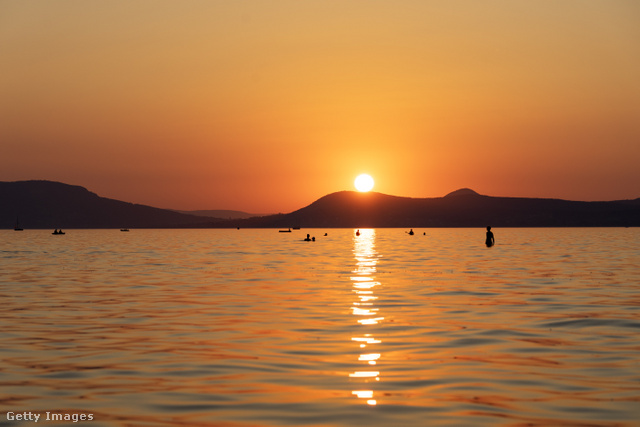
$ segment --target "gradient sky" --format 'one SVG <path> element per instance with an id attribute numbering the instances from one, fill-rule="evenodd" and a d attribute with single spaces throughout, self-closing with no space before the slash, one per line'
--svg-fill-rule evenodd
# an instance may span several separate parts
<path id="1" fill-rule="evenodd" d="M 152 0 L 57 1 L 0 0 L 0 181 L 45 179 L 80 185 L 106 197 L 165 208 L 186 209 L 235 209 L 258 213 L 291 212 L 333 191 L 352 190 L 354 177 L 366 171 L 376 179 L 375 191 L 409 197 L 438 197 L 464 186 L 494 196 L 550 197 L 577 200 L 610 200 L 640 197 L 640 2 L 632 0 L 500 1 L 326 1 L 174 1 Z"/>

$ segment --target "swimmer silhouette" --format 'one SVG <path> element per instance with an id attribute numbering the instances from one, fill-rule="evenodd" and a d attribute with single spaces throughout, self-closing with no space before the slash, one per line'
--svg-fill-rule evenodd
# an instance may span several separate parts
<path id="1" fill-rule="evenodd" d="M 414 235 L 414 232 L 412 228 L 408 233 L 410 235 Z"/>
<path id="2" fill-rule="evenodd" d="M 359 236 L 360 234 L 359 228 L 356 232 L 356 236 Z"/>
<path id="3" fill-rule="evenodd" d="M 311 239 L 310 234 L 307 234 L 307 237 L 303 240 L 306 241 L 311 241 Z"/>
<path id="4" fill-rule="evenodd" d="M 495 241 L 493 233 L 491 231 L 491 227 L 489 226 L 487 226 L 486 238 L 486 242 L 485 243 L 487 247 L 490 247 L 494 245 L 495 243 Z"/>

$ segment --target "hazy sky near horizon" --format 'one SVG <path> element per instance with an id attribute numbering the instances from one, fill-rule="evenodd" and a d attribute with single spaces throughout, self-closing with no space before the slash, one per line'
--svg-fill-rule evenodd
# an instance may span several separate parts
<path id="1" fill-rule="evenodd" d="M 180 209 L 236 209 L 260 213 L 291 212 L 331 192 L 353 189 L 353 179 L 360 173 L 370 173 L 376 181 L 375 191 L 409 197 L 437 197 L 462 187 L 497 196 L 551 197 L 575 200 L 610 200 L 640 197 L 640 2 L 629 0 L 504 1 L 348 0 L 200 1 L 128 0 L 68 1 L 0 0 L 0 181 L 46 179 L 84 186 L 102 196 L 160 207 Z"/>

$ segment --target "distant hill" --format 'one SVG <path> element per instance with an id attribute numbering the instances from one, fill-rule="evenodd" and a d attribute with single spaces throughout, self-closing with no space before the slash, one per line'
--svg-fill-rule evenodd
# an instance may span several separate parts
<path id="1" fill-rule="evenodd" d="M 22 181 L 18 182 L 0 182 L 0 228 L 14 228 L 17 218 L 24 229 L 37 228 L 161 228 L 182 227 L 202 225 L 206 222 L 203 218 L 137 204 L 133 204 L 101 197 L 82 187 L 48 181 Z"/>
<path id="2" fill-rule="evenodd" d="M 428 227 L 511 227 L 640 226 L 640 199 L 602 202 L 583 202 L 554 199 L 495 197 L 481 195 L 470 189 L 460 189 L 440 198 L 413 198 L 392 196 L 373 192 L 365 193 L 343 191 L 327 195 L 307 206 L 291 213 L 248 218 L 222 219 L 200 215 L 204 212 L 235 212 L 231 211 L 204 211 L 196 215 L 161 209 L 101 197 L 82 187 L 48 181 L 23 181 L 19 182 L 0 182 L 0 228 L 13 228 L 18 217 L 23 228 L 196 228 L 281 228 L 298 227 L 305 228 Z"/>
<path id="3" fill-rule="evenodd" d="M 476 192 L 468 188 L 464 188 L 452 192 L 446 195 L 445 197 L 452 197 L 463 196 L 476 195 L 474 196 L 480 195 Z"/>
<path id="4" fill-rule="evenodd" d="M 470 189 L 461 189 L 439 198 L 413 198 L 392 196 L 374 192 L 366 193 L 343 191 L 324 196 L 310 205 L 289 214 L 250 219 L 236 225 L 240 226 L 271 227 L 302 227 L 306 228 L 321 227 L 331 228 L 348 227 L 358 228 L 373 227 L 484 227 L 488 225 L 504 227 L 640 226 L 640 199 L 603 202 L 583 202 L 552 199 L 497 197 L 481 195 Z"/>
<path id="5" fill-rule="evenodd" d="M 218 219 L 242 219 L 269 215 L 267 214 L 254 214 L 241 211 L 231 210 L 197 210 L 193 211 L 175 211 L 185 214 Z"/>

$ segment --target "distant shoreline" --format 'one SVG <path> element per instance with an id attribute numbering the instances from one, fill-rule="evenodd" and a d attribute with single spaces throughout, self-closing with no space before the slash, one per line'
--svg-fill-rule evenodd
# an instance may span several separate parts
<path id="1" fill-rule="evenodd" d="M 461 189 L 439 198 L 414 198 L 394 196 L 374 192 L 362 193 L 351 191 L 342 191 L 326 195 L 307 206 L 290 213 L 261 216 L 243 213 L 251 217 L 222 219 L 145 206 L 101 197 L 82 187 L 48 181 L 20 181 L 16 182 L 0 182 L 0 229 L 13 229 L 16 224 L 25 229 L 131 229 L 288 228 L 483 228 L 489 225 L 499 228 L 580 227 L 640 227 L 640 199 L 602 202 L 588 202 L 533 198 L 497 197 L 481 195 L 470 189 Z M 238 212 L 234 211 L 205 211 L 210 212 Z"/>

